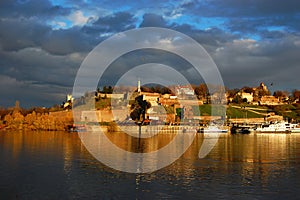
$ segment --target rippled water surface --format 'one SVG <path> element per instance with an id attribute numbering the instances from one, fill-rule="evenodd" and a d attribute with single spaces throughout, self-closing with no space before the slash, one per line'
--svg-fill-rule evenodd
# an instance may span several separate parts
<path id="1" fill-rule="evenodd" d="M 191 147 L 176 162 L 165 168 L 149 174 L 132 174 L 116 171 L 100 163 L 85 149 L 76 133 L 60 132 L 1 132 L 0 137 L 0 199 L 184 199 L 282 199 L 286 198 L 293 199 L 299 199 L 300 191 L 300 134 L 295 134 L 225 135 L 220 137 L 217 144 L 209 154 L 203 159 L 198 158 L 199 149 L 203 141 L 203 135 L 197 135 Z M 124 149 L 136 141 L 125 137 L 120 133 L 111 133 L 110 140 Z M 174 137 L 171 135 L 163 135 L 156 138 L 155 143 L 162 147 Z M 151 149 L 149 145 L 145 145 L 145 149 Z"/>

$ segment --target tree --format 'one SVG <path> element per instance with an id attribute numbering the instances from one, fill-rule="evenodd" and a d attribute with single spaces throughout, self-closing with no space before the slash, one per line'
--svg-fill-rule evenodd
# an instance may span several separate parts
<path id="1" fill-rule="evenodd" d="M 161 87 L 158 85 L 157 84 L 154 88 L 153 86 L 154 90 L 153 92 L 160 93 L 161 93 Z"/>
<path id="2" fill-rule="evenodd" d="M 246 86 L 245 87 L 244 86 L 242 90 L 246 93 L 253 93 L 254 92 L 253 88 Z"/>
<path id="3" fill-rule="evenodd" d="M 143 96 L 141 95 L 137 97 L 136 96 L 135 100 L 131 106 L 131 110 L 130 117 L 137 123 L 143 123 L 146 118 L 145 116 L 147 109 L 149 109 L 151 106 L 150 102 L 148 102 L 145 100 L 143 100 Z"/>
<path id="4" fill-rule="evenodd" d="M 299 99 L 300 99 L 300 90 L 295 90 L 297 89 L 293 90 L 293 94 L 292 92 L 294 100 Z"/>
<path id="5" fill-rule="evenodd" d="M 111 94 L 113 93 L 113 87 L 111 86 L 108 87 L 108 92 L 106 93 Z"/>
<path id="6" fill-rule="evenodd" d="M 36 130 L 35 124 L 34 124 L 37 120 L 36 112 L 34 110 L 33 112 L 26 115 L 24 120 L 26 124 L 28 129 L 32 130 Z"/>
<path id="7" fill-rule="evenodd" d="M 113 87 L 111 86 L 106 87 L 108 86 L 104 86 L 102 92 L 103 93 L 108 94 L 112 94 L 113 92 Z"/>
<path id="8" fill-rule="evenodd" d="M 106 88 L 108 87 L 104 86 L 102 92 L 106 94 L 107 94 L 108 89 Z"/>
<path id="9" fill-rule="evenodd" d="M 234 89 L 229 89 L 226 91 L 228 96 L 228 97 L 233 98 L 234 98 L 239 91 L 240 90 L 236 88 Z"/>
<path id="10" fill-rule="evenodd" d="M 184 119 L 184 108 L 176 108 L 176 114 L 177 118 L 181 120 Z"/>
<path id="11" fill-rule="evenodd" d="M 151 92 L 151 89 L 145 86 L 141 86 L 141 91 L 144 92 Z"/>
<path id="12" fill-rule="evenodd" d="M 261 97 L 270 95 L 270 92 L 265 90 L 259 90 L 258 93 L 258 97 L 261 98 Z"/>
<path id="13" fill-rule="evenodd" d="M 208 89 L 206 85 L 207 84 L 202 83 L 197 87 L 195 87 L 194 91 L 198 98 L 198 99 L 205 98 L 206 98 L 207 92 L 208 94 Z"/>
<path id="14" fill-rule="evenodd" d="M 280 99 L 281 100 L 287 97 L 288 97 L 288 92 L 287 91 L 283 91 L 277 90 L 279 91 L 275 91 L 273 94 L 273 96 Z"/>
<path id="15" fill-rule="evenodd" d="M 238 104 L 243 103 L 243 100 L 241 96 L 240 95 L 236 95 L 233 99 L 232 102 L 233 100 L 233 102 Z"/>
<path id="16" fill-rule="evenodd" d="M 163 87 L 161 90 L 161 94 L 173 94 L 173 93 L 170 88 L 166 87 Z"/>

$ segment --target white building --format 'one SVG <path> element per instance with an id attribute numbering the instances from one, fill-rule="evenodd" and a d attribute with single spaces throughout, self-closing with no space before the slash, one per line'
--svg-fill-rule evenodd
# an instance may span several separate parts
<path id="1" fill-rule="evenodd" d="M 176 89 L 176 94 L 179 95 L 194 95 L 195 93 L 194 94 L 194 89 L 190 86 L 186 85 L 188 86 L 177 86 Z"/>
<path id="2" fill-rule="evenodd" d="M 247 103 L 248 101 L 249 103 L 253 102 L 253 93 L 251 93 L 241 92 L 240 95 L 242 99 L 247 99 Z"/>

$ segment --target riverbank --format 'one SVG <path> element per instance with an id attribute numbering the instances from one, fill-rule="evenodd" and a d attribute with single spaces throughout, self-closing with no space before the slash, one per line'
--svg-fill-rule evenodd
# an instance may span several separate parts
<path id="1" fill-rule="evenodd" d="M 15 109 L 1 116 L 0 125 L 0 129 L 13 130 L 43 130 L 47 131 L 60 130 L 68 130 L 74 126 L 74 122 L 72 110 L 65 110 L 52 112 L 50 111 L 40 112 L 32 111 L 26 113 L 19 109 Z M 300 115 L 299 105 L 289 105 L 272 107 L 260 106 L 255 106 L 247 104 L 231 104 L 227 106 L 226 116 L 227 116 L 225 123 L 230 124 L 261 124 L 267 121 L 275 121 L 290 120 L 297 123 Z M 103 110 L 97 110 L 100 114 L 97 119 L 89 120 L 89 116 L 79 115 L 81 118 L 86 117 L 88 122 L 96 122 L 100 119 L 100 123 L 105 123 L 110 126 L 112 130 L 116 130 L 115 126 L 119 124 L 112 124 L 116 117 L 113 115 L 117 115 L 118 120 L 123 121 L 126 117 L 124 110 L 118 110 L 113 113 L 107 108 Z M 201 115 L 192 120 L 194 124 L 198 124 L 204 126 L 216 118 L 221 118 L 217 116 L 211 116 L 211 104 L 201 105 L 199 107 Z M 75 121 L 79 121 L 82 119 L 77 119 Z M 94 110 L 89 112 L 95 112 Z"/>

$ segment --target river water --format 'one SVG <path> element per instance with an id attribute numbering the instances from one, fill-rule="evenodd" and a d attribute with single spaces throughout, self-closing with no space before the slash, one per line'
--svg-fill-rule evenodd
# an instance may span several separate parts
<path id="1" fill-rule="evenodd" d="M 204 138 L 201 134 L 197 135 L 191 146 L 177 161 L 166 167 L 155 172 L 147 174 L 133 174 L 117 171 L 102 164 L 93 157 L 86 149 L 76 133 L 60 132 L 0 132 L 0 199 L 285 199 L 299 199 L 300 189 L 300 134 L 278 134 L 224 135 L 219 138 L 217 144 L 205 158 L 199 160 L 198 155 L 199 149 Z M 113 133 L 111 140 L 120 146 L 129 144 L 120 133 Z M 163 135 L 158 138 L 162 145 L 171 140 L 173 135 Z"/>

